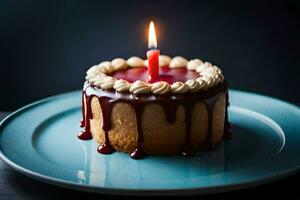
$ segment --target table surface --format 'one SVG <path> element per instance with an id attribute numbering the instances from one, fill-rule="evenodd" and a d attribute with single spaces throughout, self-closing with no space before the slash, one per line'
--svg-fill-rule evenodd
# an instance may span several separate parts
<path id="1" fill-rule="evenodd" d="M 97 194 L 93 194 L 66 189 L 43 183 L 32 179 L 15 171 L 10 168 L 0 159 L 0 199 L 4 200 L 25 199 L 35 200 L 40 199 L 46 200 L 61 199 L 65 199 L 66 197 L 74 199 L 116 199 L 121 198 L 120 196 L 113 196 Z M 296 194 L 298 191 L 297 187 L 293 187 L 295 182 L 296 184 L 300 178 L 300 173 L 298 173 L 283 179 L 274 182 L 259 186 L 253 188 L 230 192 L 216 194 L 210 195 L 202 195 L 200 199 L 211 199 L 232 197 L 245 196 L 249 197 L 264 194 L 280 195 L 281 194 L 289 195 Z M 122 199 L 137 199 L 138 197 L 123 196 L 122 195 Z M 9 113 L 0 112 L 0 119 Z M 191 198 L 199 198 L 199 196 L 194 196 Z M 185 197 L 175 197 L 179 199 Z M 299 183 L 294 186 L 299 186 Z"/>

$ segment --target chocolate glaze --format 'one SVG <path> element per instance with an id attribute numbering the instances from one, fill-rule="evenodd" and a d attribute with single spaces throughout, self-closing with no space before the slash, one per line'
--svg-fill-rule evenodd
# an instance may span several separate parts
<path id="1" fill-rule="evenodd" d="M 208 131 L 205 142 L 203 145 L 206 150 L 214 149 L 216 147 L 211 143 L 212 135 L 213 112 L 215 104 L 221 94 L 226 93 L 226 103 L 228 106 L 228 100 L 227 83 L 223 82 L 214 87 L 210 88 L 206 91 L 200 91 L 196 93 L 156 95 L 152 94 L 142 95 L 133 95 L 129 93 L 120 93 L 113 91 L 105 91 L 101 89 L 97 89 L 87 83 L 86 82 L 83 90 L 82 107 L 83 120 L 85 128 L 78 136 L 79 138 L 84 140 L 93 138 L 90 132 L 90 119 L 92 119 L 91 104 L 91 100 L 93 97 L 97 97 L 101 106 L 103 123 L 102 129 L 104 129 L 105 143 L 99 146 L 98 151 L 103 154 L 109 154 L 114 152 L 114 150 L 110 143 L 108 134 L 111 127 L 111 115 L 112 107 L 115 102 L 125 102 L 132 106 L 136 113 L 137 133 L 137 147 L 130 154 L 131 158 L 136 159 L 142 159 L 145 155 L 142 150 L 143 141 L 141 125 L 141 118 L 144 106 L 151 103 L 158 103 L 164 108 L 166 119 L 168 123 L 174 123 L 176 119 L 176 112 L 179 105 L 183 106 L 185 110 L 185 118 L 186 134 L 185 145 L 182 151 L 182 155 L 187 156 L 193 155 L 196 152 L 191 148 L 190 141 L 190 131 L 192 114 L 195 103 L 201 101 L 206 105 L 208 113 Z M 224 137 L 228 139 L 229 131 L 229 126 L 227 108 L 226 106 L 225 120 L 224 125 Z M 86 103 L 84 103 L 84 98 L 86 99 Z"/>
<path id="2" fill-rule="evenodd" d="M 85 94 L 85 90 L 83 90 L 82 93 L 82 120 L 80 122 L 80 127 L 84 127 L 85 125 L 85 109 L 84 102 Z"/>
<path id="3" fill-rule="evenodd" d="M 81 122 L 81 124 L 84 124 L 84 130 L 78 133 L 77 135 L 79 139 L 83 140 L 87 140 L 92 139 L 92 136 L 90 130 L 90 119 L 92 119 L 91 104 L 91 99 L 93 98 L 86 98 L 86 103 L 85 105 L 84 103 L 84 99 L 86 96 L 86 88 L 89 86 L 84 86 L 82 97 L 82 114 L 83 118 Z M 85 107 L 86 104 L 86 108 Z"/>
<path id="4" fill-rule="evenodd" d="M 195 101 L 192 101 L 191 104 L 187 103 L 184 103 L 185 115 L 185 120 L 186 132 L 185 145 L 182 152 L 182 155 L 187 156 L 191 156 L 193 154 L 193 150 L 190 146 L 190 129 L 191 125 L 192 109 L 193 105 L 194 107 Z M 183 103 L 182 101 L 181 103 Z"/>
<path id="5" fill-rule="evenodd" d="M 226 96 L 226 100 L 225 115 L 224 130 L 223 138 L 226 139 L 231 139 L 232 135 L 231 128 L 232 130 L 232 125 L 229 121 L 228 116 L 228 108 L 230 104 L 229 103 L 228 91 L 227 90 Z"/>
<path id="6" fill-rule="evenodd" d="M 130 153 L 130 157 L 133 159 L 141 159 L 145 157 L 145 153 L 139 148 L 136 148 Z"/>
<path id="7" fill-rule="evenodd" d="M 138 133 L 137 140 L 137 146 L 130 155 L 132 159 L 139 159 L 144 157 L 144 154 L 142 150 L 141 149 L 142 144 L 143 140 L 142 130 L 141 125 L 141 120 L 143 108 L 143 106 L 138 106 L 142 104 L 138 103 L 136 104 L 131 104 L 131 105 L 134 109 L 136 114 L 137 132 Z"/>
<path id="8" fill-rule="evenodd" d="M 79 126 L 83 128 L 85 125 L 84 124 L 84 120 L 82 119 L 79 124 Z"/>
<path id="9" fill-rule="evenodd" d="M 105 138 L 105 143 L 99 146 L 98 148 L 98 152 L 104 154 L 110 154 L 114 152 L 115 151 L 111 145 L 109 139 L 108 132 L 111 128 L 111 121 L 110 123 L 111 117 L 112 103 L 110 103 L 111 99 L 107 97 L 103 96 L 99 96 L 98 99 L 101 107 L 103 118 L 103 122 L 102 129 L 104 130 Z M 92 96 L 88 97 L 91 98 L 91 97 Z"/>
<path id="10" fill-rule="evenodd" d="M 211 141 L 213 134 L 212 135 L 213 120 L 214 108 L 219 96 L 215 96 L 209 99 L 203 99 L 203 101 L 207 108 L 208 112 L 208 133 L 207 133 L 205 142 L 202 147 L 203 150 L 211 150 L 215 149 L 214 143 L 213 145 Z"/>

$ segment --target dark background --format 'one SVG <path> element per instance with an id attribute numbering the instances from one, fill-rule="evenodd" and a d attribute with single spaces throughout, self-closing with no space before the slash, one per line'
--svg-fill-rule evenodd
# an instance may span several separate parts
<path id="1" fill-rule="evenodd" d="M 145 52 L 147 45 L 147 27 L 150 20 L 155 20 L 158 36 L 158 44 L 161 52 L 172 56 L 182 55 L 188 58 L 199 57 L 220 66 L 223 70 L 231 88 L 257 92 L 294 102 L 300 102 L 299 79 L 300 67 L 297 62 L 299 38 L 296 4 L 292 2 L 282 1 L 147 1 L 32 1 L 0 0 L 0 89 L 1 93 L 0 104 L 0 110 L 12 110 L 38 99 L 51 95 L 81 88 L 84 80 L 85 72 L 91 65 L 116 57 L 128 57 L 134 55 L 145 57 Z"/>

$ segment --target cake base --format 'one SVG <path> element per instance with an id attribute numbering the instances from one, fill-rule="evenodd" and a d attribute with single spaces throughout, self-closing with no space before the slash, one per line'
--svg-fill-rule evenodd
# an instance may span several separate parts
<path id="1" fill-rule="evenodd" d="M 142 154 L 156 155 L 161 154 L 177 154 L 190 155 L 194 152 L 200 149 L 209 150 L 214 149 L 217 144 L 222 140 L 226 128 L 227 116 L 227 85 L 223 84 L 204 92 L 197 94 L 169 95 L 162 98 L 154 95 L 137 97 L 129 94 L 120 94 L 92 87 L 86 84 L 83 95 L 83 111 L 85 118 L 85 126 L 91 134 L 95 141 L 101 145 L 98 150 L 100 152 L 113 152 L 113 150 L 130 153 L 135 157 L 140 158 Z"/>
<path id="2" fill-rule="evenodd" d="M 189 142 L 191 147 L 196 150 L 212 148 L 222 140 L 224 129 L 226 98 L 225 94 L 219 96 L 213 111 L 212 136 L 210 143 L 214 146 L 208 147 L 206 145 L 206 137 L 208 133 L 208 110 L 203 102 L 198 102 L 193 106 L 192 121 L 192 125 L 190 129 L 190 142 L 186 140 L 186 134 L 185 117 L 186 115 L 184 107 L 180 105 L 177 109 L 176 114 L 176 121 L 171 124 L 167 122 L 164 111 L 161 105 L 153 103 L 145 106 L 141 117 L 142 135 L 143 141 L 141 147 L 142 151 L 148 154 L 180 154 L 185 146 L 187 142 Z M 137 121 L 135 111 L 129 104 L 121 102 L 114 104 L 111 116 L 111 129 L 108 133 L 109 140 L 112 147 L 118 151 L 131 153 L 138 145 Z M 91 134 L 98 144 L 105 144 L 105 132 L 102 128 L 103 124 L 103 120 L 101 107 L 97 97 L 93 97 L 91 103 L 91 110 L 94 118 L 90 120 L 91 126 Z"/>

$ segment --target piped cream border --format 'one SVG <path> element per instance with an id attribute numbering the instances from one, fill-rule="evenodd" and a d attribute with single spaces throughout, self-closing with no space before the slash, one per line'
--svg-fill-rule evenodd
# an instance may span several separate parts
<path id="1" fill-rule="evenodd" d="M 176 68 L 185 67 L 189 70 L 193 70 L 199 73 L 199 78 L 193 80 L 189 80 L 185 82 L 177 82 L 170 84 L 164 81 L 161 81 L 153 83 L 148 83 L 144 81 L 138 80 L 133 83 L 129 83 L 128 81 L 120 79 L 116 79 L 109 75 L 115 72 L 120 70 L 124 70 L 128 68 L 141 67 L 147 67 L 147 61 L 135 56 L 130 58 L 126 60 L 122 58 L 116 58 L 111 61 L 104 61 L 97 65 L 92 66 L 86 73 L 86 80 L 95 87 L 100 88 L 105 90 L 110 89 L 114 89 L 118 92 L 129 92 L 133 94 L 146 94 L 150 93 L 159 94 L 164 94 L 169 93 L 180 94 L 188 92 L 196 92 L 200 90 L 205 90 L 218 84 L 224 81 L 224 77 L 221 70 L 216 66 L 208 62 L 204 62 L 199 59 L 193 59 L 188 61 L 186 58 L 179 56 L 172 58 L 168 56 L 164 55 L 159 55 L 159 63 L 160 67 L 164 66 L 168 66 L 171 68 Z"/>

